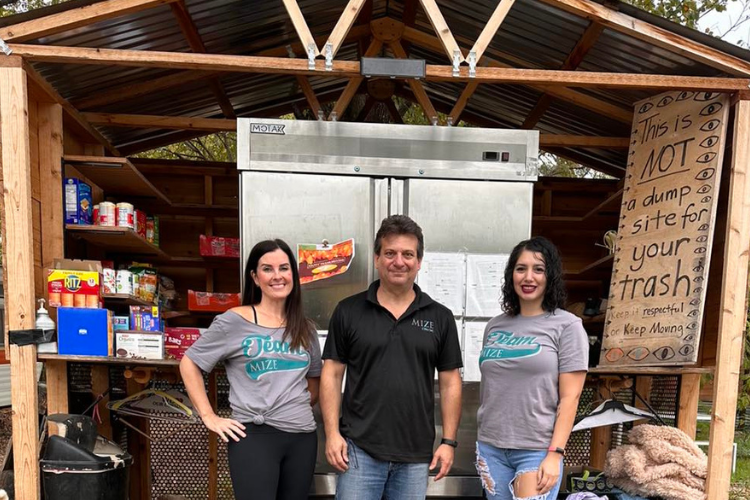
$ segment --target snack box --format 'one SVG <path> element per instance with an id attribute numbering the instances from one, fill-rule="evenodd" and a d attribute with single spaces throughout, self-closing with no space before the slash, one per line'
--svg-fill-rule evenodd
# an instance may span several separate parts
<path id="1" fill-rule="evenodd" d="M 200 336 L 206 330 L 201 328 L 173 327 L 167 327 L 164 332 L 165 356 L 168 359 L 181 360 L 187 350 Z"/>
<path id="2" fill-rule="evenodd" d="M 64 259 L 55 259 L 53 270 L 48 268 L 48 302 L 51 307 L 59 307 L 101 308 L 101 275 L 102 269 L 99 261 Z"/>
<path id="3" fill-rule="evenodd" d="M 130 330 L 130 320 L 129 316 L 114 316 L 113 321 L 113 331 L 119 331 Z"/>
<path id="4" fill-rule="evenodd" d="M 234 238 L 220 237 L 214 236 L 200 235 L 199 243 L 200 255 L 206 257 L 219 257 L 240 258 L 240 238 Z"/>
<path id="5" fill-rule="evenodd" d="M 88 309 L 60 307 L 57 311 L 58 337 L 58 353 L 62 355 L 101 356 L 105 357 L 112 355 L 112 333 L 109 320 L 110 312 L 105 309 Z"/>
<path id="6" fill-rule="evenodd" d="M 219 293 L 188 290 L 188 310 L 193 311 L 220 312 L 224 312 L 233 307 L 241 306 L 241 295 L 238 293 Z"/>
<path id="7" fill-rule="evenodd" d="M 164 359 L 164 338 L 162 332 L 146 332 L 124 331 L 119 331 L 115 333 L 115 351 L 116 357 L 127 358 L 140 358 L 145 359 L 160 360 Z"/>
<path id="8" fill-rule="evenodd" d="M 64 181 L 64 199 L 65 223 L 70 224 L 91 225 L 93 222 L 93 205 L 91 187 L 84 182 L 76 178 L 66 178 Z"/>
<path id="9" fill-rule="evenodd" d="M 161 323 L 159 306 L 153 305 L 155 306 L 130 306 L 130 327 L 131 331 L 150 332 L 161 332 Z"/>

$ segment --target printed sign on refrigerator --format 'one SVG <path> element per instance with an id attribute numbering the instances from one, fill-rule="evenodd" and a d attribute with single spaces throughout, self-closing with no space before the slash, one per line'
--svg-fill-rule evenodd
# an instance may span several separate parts
<path id="1" fill-rule="evenodd" d="M 355 240 L 351 238 L 333 245 L 327 244 L 297 244 L 297 257 L 299 269 L 300 280 L 302 284 L 329 278 L 346 273 L 355 255 Z"/>

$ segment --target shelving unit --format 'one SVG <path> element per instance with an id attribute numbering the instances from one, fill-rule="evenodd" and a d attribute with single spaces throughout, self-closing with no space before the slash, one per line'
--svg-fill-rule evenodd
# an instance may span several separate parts
<path id="1" fill-rule="evenodd" d="M 168 197 L 153 185 L 127 158 L 71 155 L 65 155 L 63 159 L 64 163 L 73 167 L 110 196 L 123 197 L 123 201 L 129 201 L 124 198 L 155 198 L 161 202 L 172 205 Z"/>
<path id="2" fill-rule="evenodd" d="M 72 235 L 108 251 L 119 253 L 128 253 L 140 257 L 146 256 L 153 257 L 166 261 L 170 259 L 169 255 L 158 247 L 141 238 L 133 229 L 123 227 L 101 226 L 67 224 L 64 228 Z"/>
<path id="3" fill-rule="evenodd" d="M 170 359 L 160 360 L 115 357 L 93 356 L 77 356 L 53 354 L 38 354 L 36 358 L 40 361 L 60 361 L 80 363 L 105 364 L 117 365 L 140 366 L 179 366 L 179 361 Z"/>
<path id="4" fill-rule="evenodd" d="M 608 255 L 601 258 L 584 267 L 577 271 L 570 271 L 565 273 L 565 276 L 571 278 L 580 279 L 597 271 L 605 271 L 610 267 L 614 259 L 614 255 Z"/>
<path id="5" fill-rule="evenodd" d="M 122 305 L 131 305 L 150 306 L 154 306 L 155 304 L 138 298 L 127 294 L 103 294 L 102 297 L 105 302 L 109 301 L 110 302 Z"/>

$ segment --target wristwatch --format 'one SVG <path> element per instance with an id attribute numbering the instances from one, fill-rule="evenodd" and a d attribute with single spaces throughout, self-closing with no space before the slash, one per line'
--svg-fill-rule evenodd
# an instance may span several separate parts
<path id="1" fill-rule="evenodd" d="M 551 446 L 548 448 L 548 452 L 554 452 L 559 454 L 564 457 L 565 455 L 565 449 L 563 448 Z"/>
<path id="2" fill-rule="evenodd" d="M 444 438 L 441 439 L 441 444 L 444 444 L 450 446 L 454 448 L 457 448 L 458 445 L 458 441 L 450 439 Z"/>

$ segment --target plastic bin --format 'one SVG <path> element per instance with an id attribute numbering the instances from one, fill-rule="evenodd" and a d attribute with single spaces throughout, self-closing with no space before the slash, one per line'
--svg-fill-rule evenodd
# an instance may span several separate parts
<path id="1" fill-rule="evenodd" d="M 110 441 L 98 436 L 92 450 L 87 450 L 85 446 L 69 438 L 54 435 L 49 438 L 41 465 L 44 492 L 46 500 L 129 500 L 129 469 L 132 463 L 132 457 Z"/>

